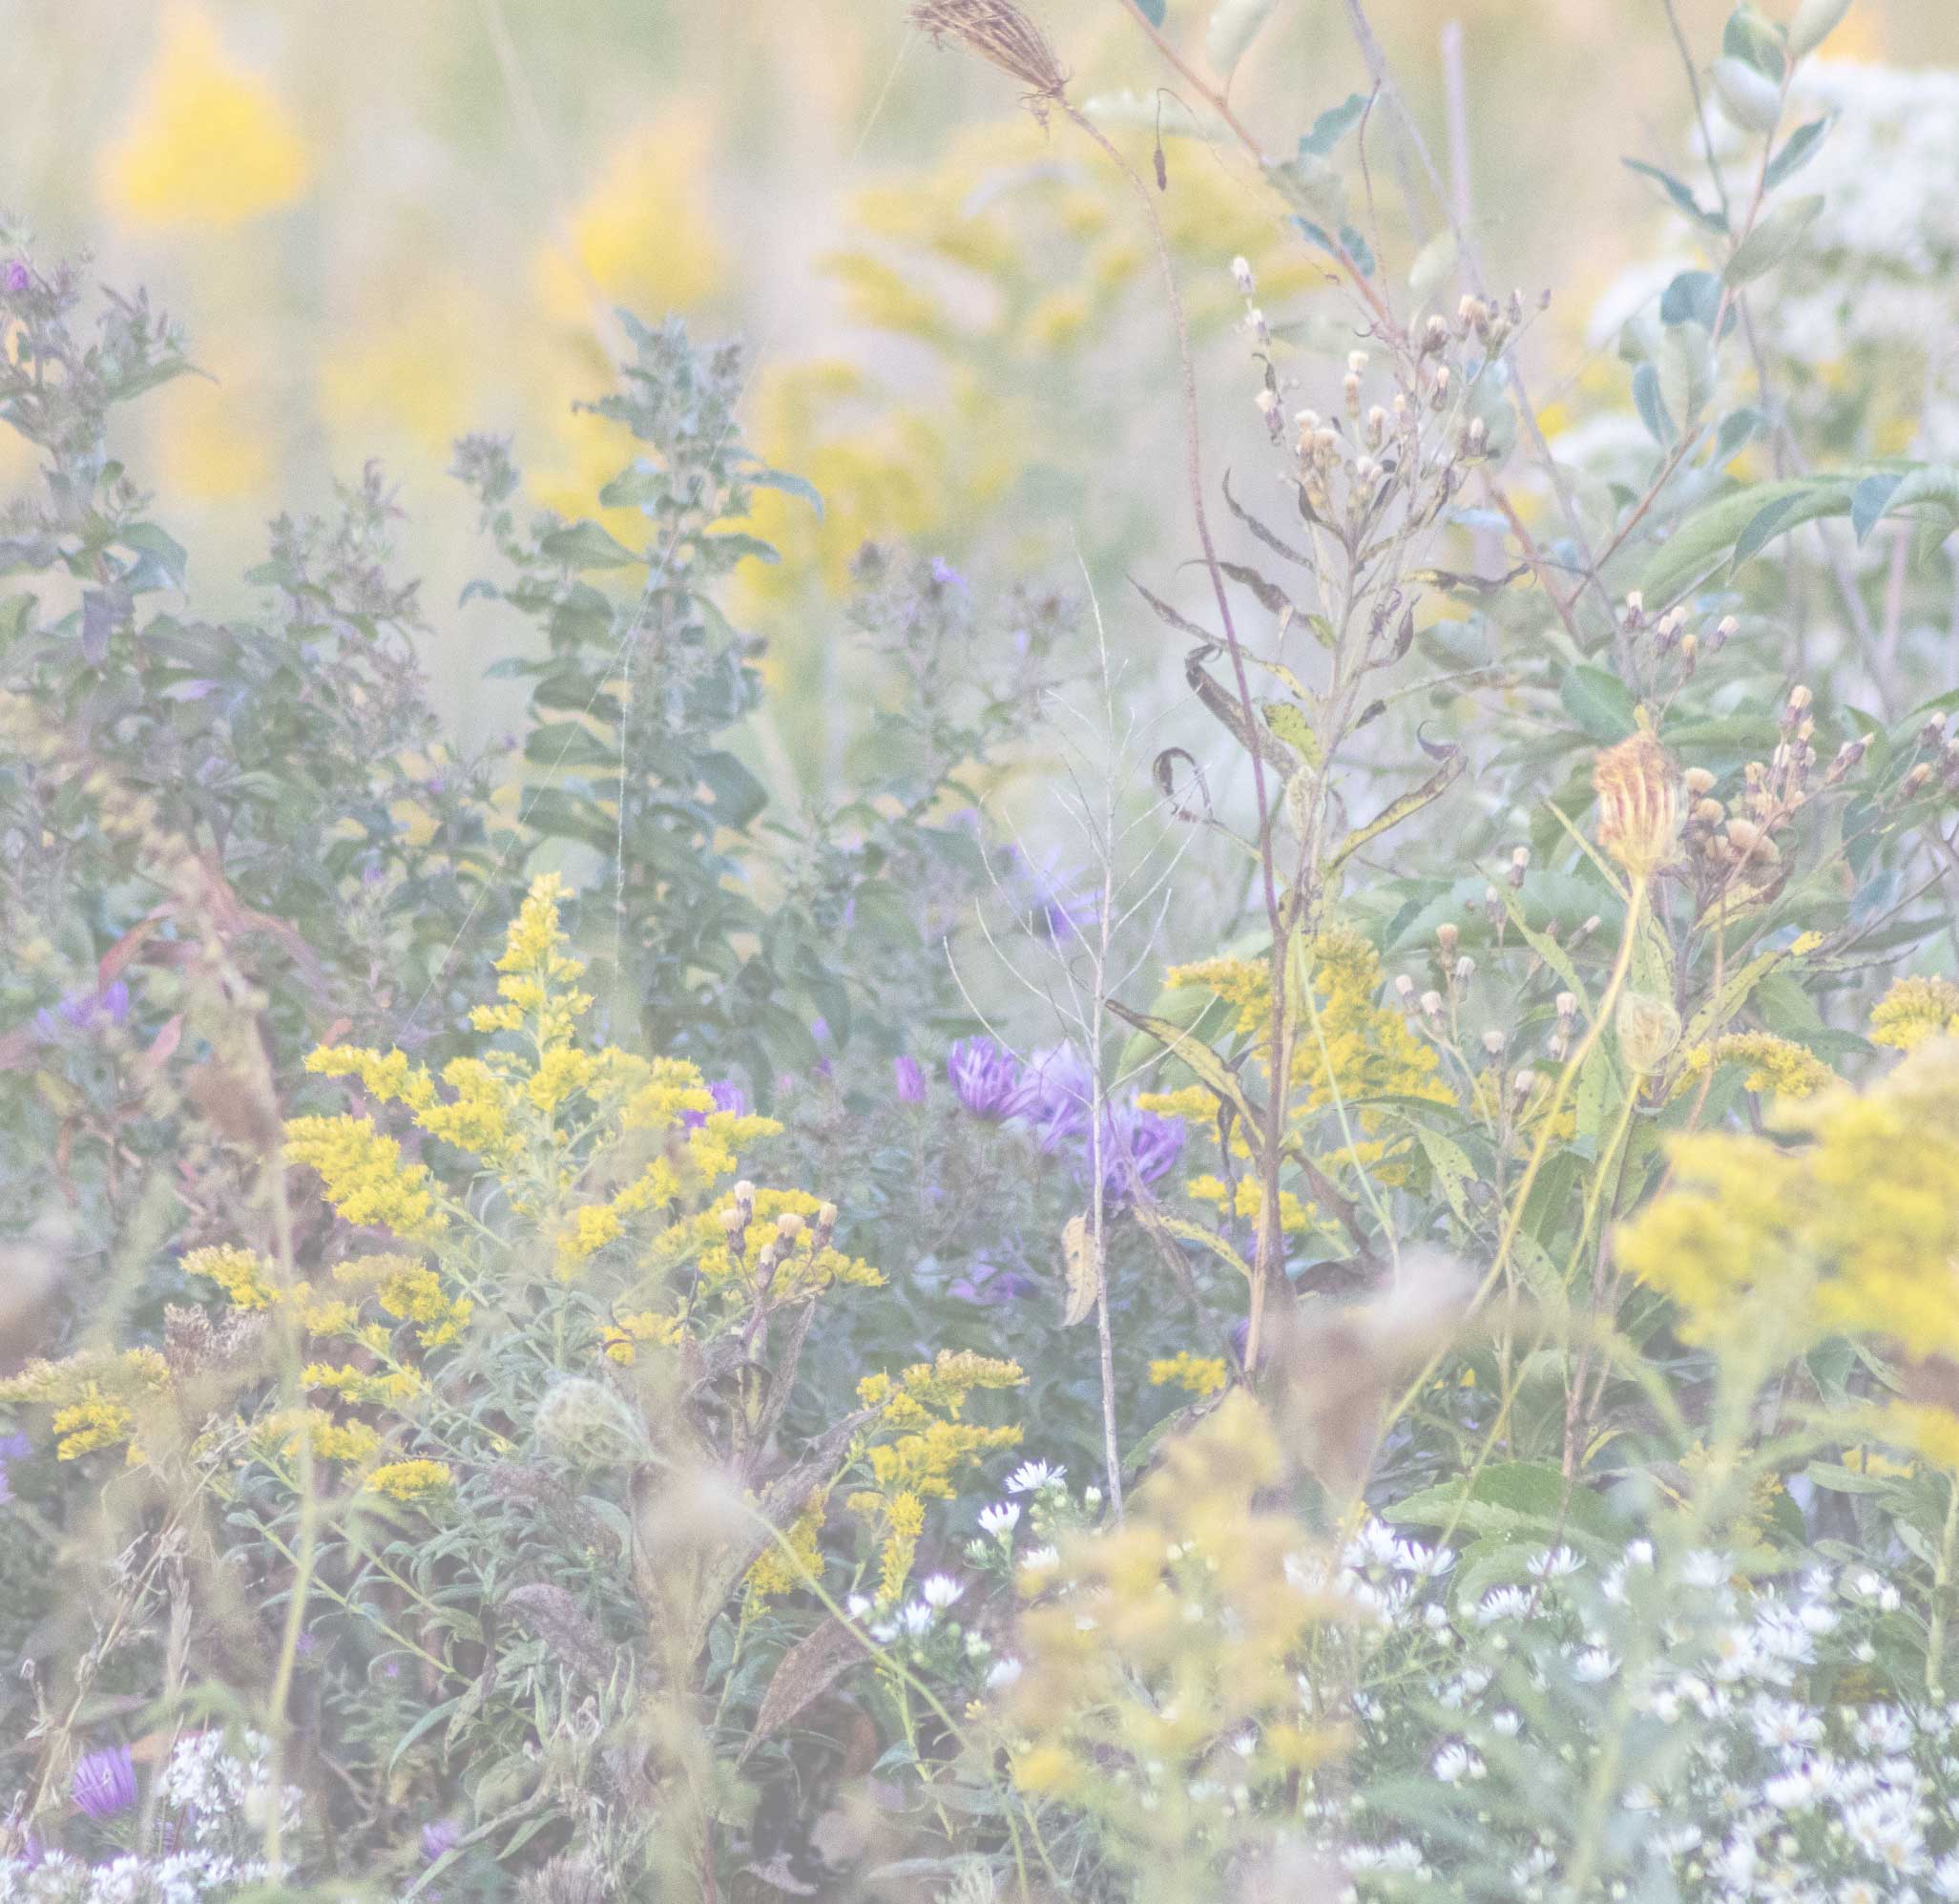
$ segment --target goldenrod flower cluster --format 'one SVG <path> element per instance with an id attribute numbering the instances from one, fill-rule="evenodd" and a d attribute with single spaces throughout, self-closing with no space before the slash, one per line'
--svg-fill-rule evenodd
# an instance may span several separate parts
<path id="1" fill-rule="evenodd" d="M 142 1459 L 138 1439 L 142 1411 L 168 1393 L 171 1385 L 168 1368 L 160 1354 L 148 1348 L 119 1351 L 87 1351 L 60 1362 L 33 1361 L 15 1376 L 0 1382 L 0 1403 L 31 1404 L 50 1407 L 58 1459 L 72 1460 L 101 1449 L 129 1444 L 131 1462 Z"/>
<path id="2" fill-rule="evenodd" d="M 1909 1052 L 1935 1036 L 1959 1035 L 1959 984 L 1938 977 L 1907 977 L 1896 980 L 1869 1016 L 1870 1036 L 1875 1043 Z"/>
<path id="3" fill-rule="evenodd" d="M 403 1501 L 418 1501 L 447 1490 L 453 1483 L 452 1472 L 447 1464 L 437 1461 L 418 1459 L 383 1465 L 368 1475 L 364 1483 L 365 1491 L 380 1494 Z"/>
<path id="4" fill-rule="evenodd" d="M 1745 1089 L 1794 1098 L 1810 1098 L 1837 1083 L 1836 1074 L 1805 1047 L 1765 1032 L 1727 1034 L 1710 1042 L 1695 1046 L 1685 1054 L 1675 1095 L 1710 1071 L 1723 1064 L 1741 1064 L 1748 1067 L 1742 1081 Z"/>
<path id="5" fill-rule="evenodd" d="M 1314 937 L 1308 949 L 1313 1009 L 1298 1008 L 1291 1030 L 1289 1129 L 1297 1138 L 1336 1105 L 1345 1108 L 1348 1125 L 1358 1134 L 1378 1131 L 1382 1115 L 1365 1100 L 1385 1097 L 1413 1098 L 1449 1105 L 1455 1098 L 1438 1075 L 1437 1053 L 1414 1035 L 1400 1013 L 1378 1002 L 1383 981 L 1379 954 L 1361 933 L 1335 926 Z M 1234 1010 L 1233 1036 L 1251 1046 L 1250 1069 L 1270 1077 L 1270 969 L 1261 962 L 1224 956 L 1169 970 L 1170 987 L 1200 987 Z M 1358 1136 L 1319 1160 L 1329 1172 L 1347 1166 L 1367 1170 L 1383 1185 L 1403 1182 L 1406 1167 L 1388 1154 L 1388 1144 Z M 1261 1188 L 1240 1175 L 1235 1190 L 1217 1175 L 1196 1174 L 1186 1185 L 1191 1197 L 1245 1217 L 1258 1214 Z M 1142 1107 L 1197 1124 L 1216 1122 L 1216 1100 L 1199 1086 L 1141 1097 Z M 1313 1208 L 1293 1195 L 1282 1204 L 1282 1227 L 1289 1232 L 1312 1226 Z M 1234 1156 L 1250 1162 L 1250 1134 L 1235 1129 L 1231 1139 Z"/>
<path id="6" fill-rule="evenodd" d="M 983 1427 L 958 1419 L 969 1394 L 974 1389 L 996 1390 L 1021 1385 L 1026 1375 L 1017 1364 L 967 1351 L 941 1351 L 934 1362 L 909 1366 L 896 1380 L 883 1371 L 864 1378 L 858 1390 L 861 1405 L 880 1412 L 865 1437 L 864 1452 L 875 1485 L 851 1494 L 845 1505 L 867 1517 L 882 1538 L 879 1601 L 894 1601 L 907 1580 L 924 1522 L 924 1501 L 954 1497 L 953 1475 L 977 1465 L 986 1454 L 1019 1444 L 1019 1427 Z"/>
<path id="7" fill-rule="evenodd" d="M 438 1080 L 400 1052 L 326 1046 L 308 1057 L 308 1069 L 321 1076 L 355 1078 L 375 1100 L 404 1105 L 423 1132 L 461 1152 L 501 1181 L 514 1212 L 548 1227 L 559 1279 L 572 1282 L 587 1263 L 625 1239 L 631 1219 L 668 1208 L 734 1171 L 740 1146 L 781 1129 L 773 1120 L 718 1110 L 698 1068 L 680 1059 L 643 1059 L 611 1047 L 588 1050 L 577 1036 L 592 996 L 577 987 L 585 968 L 569 953 L 559 908 L 567 889 L 558 875 L 536 880 L 511 925 L 498 965 L 498 1002 L 472 1010 L 473 1028 L 511 1042 L 448 1063 Z M 288 1127 L 288 1156 L 320 1171 L 328 1201 L 347 1221 L 387 1228 L 404 1241 L 431 1241 L 462 1215 L 426 1164 L 405 1165 L 398 1145 L 363 1117 L 297 1119 Z M 610 1165 L 633 1156 L 634 1174 L 608 1196 L 593 1194 L 594 1162 L 602 1156 Z M 683 1257 L 695 1237 L 670 1232 L 648 1252 L 650 1262 Z M 832 1280 L 863 1280 L 859 1269 Z"/>
<path id="8" fill-rule="evenodd" d="M 1862 1096 L 1841 1087 L 1776 1109 L 1771 1135 L 1702 1134 L 1677 1140 L 1672 1148 L 1677 1184 L 1619 1232 L 1616 1252 L 1623 1266 L 1679 1306 L 1681 1335 L 1765 1370 L 1836 1334 L 1899 1344 L 1915 1357 L 1959 1355 L 1959 1051 L 1940 1043 L 1920 1050 Z"/>
<path id="9" fill-rule="evenodd" d="M 1194 1395 L 1202 1396 L 1218 1392 L 1225 1387 L 1228 1377 L 1226 1363 L 1222 1357 L 1198 1357 L 1183 1350 L 1174 1357 L 1152 1360 L 1148 1376 L 1153 1387 L 1176 1386 Z"/>
<path id="10" fill-rule="evenodd" d="M 1023 1614 L 1019 1637 L 1025 1669 L 1002 1707 L 1016 1785 L 1030 1793 L 1061 1798 L 1099 1816 L 1136 1860 L 1208 1855 L 1223 1863 L 1230 1832 L 1247 1824 L 1259 1799 L 1338 1748 L 1338 1737 L 1301 1726 L 1298 1675 L 1310 1636 L 1330 1619 L 1345 1617 L 1309 1583 L 1303 1528 L 1257 1499 L 1282 1474 L 1277 1443 L 1255 1399 L 1237 1390 L 1193 1431 L 1167 1443 L 1160 1467 L 1136 1490 L 1125 1523 L 1063 1542 L 1057 1566 L 1023 1573 L 1022 1589 L 1036 1601 Z M 1237 1806 L 1220 1810 L 1204 1793 L 1239 1790 Z"/>

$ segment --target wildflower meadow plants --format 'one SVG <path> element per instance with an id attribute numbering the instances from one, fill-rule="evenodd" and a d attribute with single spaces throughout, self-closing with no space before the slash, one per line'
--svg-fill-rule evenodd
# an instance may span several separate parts
<path id="1" fill-rule="evenodd" d="M 1959 937 L 1951 623 L 1959 491 L 1921 312 L 1952 301 L 1945 199 L 1878 190 L 1871 150 L 1934 163 L 1948 79 L 1840 71 L 1825 56 L 1848 0 L 1737 9 L 1713 47 L 1680 38 L 1679 149 L 1630 160 L 1665 208 L 1652 294 L 1618 320 L 1619 392 L 1553 431 L 1546 297 L 1500 288 L 1358 3 L 1348 10 L 1370 90 L 1316 102 L 1275 157 L 1231 90 L 1283 0 L 1122 6 L 1177 106 L 1081 94 L 1044 26 L 1011 0 L 927 0 L 908 16 L 1054 153 L 1011 216 L 969 187 L 986 141 L 869 207 L 884 249 L 833 262 L 876 323 L 925 341 L 979 402 L 1121 376 L 1143 325 L 1177 375 L 1095 390 L 1178 444 L 1140 530 L 1068 526 L 1072 564 L 1002 579 L 968 554 L 1014 544 L 1011 504 L 977 482 L 958 546 L 872 547 L 821 577 L 793 514 L 827 499 L 743 446 L 746 360 L 669 322 L 627 323 L 628 362 L 586 419 L 619 453 L 578 514 L 538 506 L 501 438 L 455 446 L 499 573 L 441 612 L 389 568 L 393 492 L 370 467 L 323 517 L 277 516 L 256 616 L 203 619 L 193 561 L 111 444 L 118 410 L 192 365 L 177 329 L 5 231 L 0 413 L 44 461 L 0 524 L 1 1168 L 8 1190 L 0 1333 L 0 1895 L 54 1904 L 166 1900 L 1096 1899 L 1923 1899 L 1959 1895 Z M 810 733 L 726 602 L 738 575 L 776 562 L 789 601 L 848 588 L 849 679 L 872 689 Z M 476 752 L 447 736 L 417 659 L 445 614 L 499 617 L 525 733 Z M 906 273 L 927 253 L 1005 293 L 976 330 Z"/>

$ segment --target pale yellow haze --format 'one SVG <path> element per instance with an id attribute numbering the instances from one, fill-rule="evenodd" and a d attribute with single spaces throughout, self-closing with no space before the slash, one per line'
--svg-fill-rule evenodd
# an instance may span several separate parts
<path id="1" fill-rule="evenodd" d="M 235 225 L 288 204 L 303 194 L 313 173 L 308 153 L 268 84 L 230 59 L 210 18 L 198 7 L 177 6 L 165 17 L 155 61 L 140 90 L 128 128 L 104 155 L 99 178 L 106 205 L 134 225 L 158 229 L 183 225 Z"/>

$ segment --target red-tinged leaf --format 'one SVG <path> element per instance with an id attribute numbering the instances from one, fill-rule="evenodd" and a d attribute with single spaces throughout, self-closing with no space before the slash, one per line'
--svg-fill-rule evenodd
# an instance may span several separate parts
<path id="1" fill-rule="evenodd" d="M 147 1049 L 138 1059 L 135 1068 L 137 1077 L 146 1081 L 155 1078 L 180 1044 L 185 1015 L 178 1013 L 172 1015 L 159 1030 Z"/>
<path id="2" fill-rule="evenodd" d="M 167 907 L 154 910 L 120 935 L 97 962 L 97 991 L 105 991 L 120 976 L 164 916 Z"/>
<path id="3" fill-rule="evenodd" d="M 854 1665 L 871 1656 L 865 1644 L 848 1625 L 833 1617 L 789 1650 L 780 1662 L 737 1762 L 741 1763 L 759 1746 L 782 1730 Z"/>

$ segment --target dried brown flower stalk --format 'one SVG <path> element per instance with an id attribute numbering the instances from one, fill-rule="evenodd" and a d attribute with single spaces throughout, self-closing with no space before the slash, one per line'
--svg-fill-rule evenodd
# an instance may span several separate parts
<path id="1" fill-rule="evenodd" d="M 1048 104 L 1061 100 L 1067 76 L 1038 28 L 1011 0 L 919 0 L 910 12 L 913 23 L 942 44 L 948 34 L 1027 87 L 1026 102 L 1038 120 L 1045 124 Z"/>

